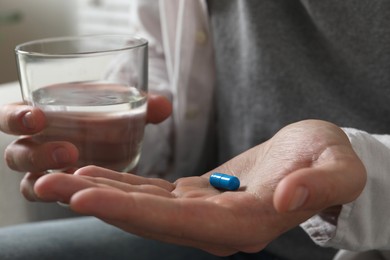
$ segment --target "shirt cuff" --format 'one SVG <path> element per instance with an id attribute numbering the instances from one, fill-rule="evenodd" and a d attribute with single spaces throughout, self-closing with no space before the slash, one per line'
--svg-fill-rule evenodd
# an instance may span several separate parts
<path id="1" fill-rule="evenodd" d="M 362 161 L 366 169 L 367 175 L 367 181 L 363 191 L 356 200 L 350 203 L 343 205 L 337 220 L 337 224 L 333 224 L 317 215 L 302 223 L 301 227 L 307 232 L 314 242 L 322 246 L 328 247 L 332 247 L 354 251 L 364 251 L 374 249 L 386 249 L 390 248 L 390 221 L 388 217 L 390 214 L 390 210 L 388 206 L 388 199 L 390 195 L 390 189 L 387 188 L 390 181 L 390 142 L 390 136 L 386 135 L 372 135 L 362 131 L 350 128 L 344 128 L 354 150 Z"/>

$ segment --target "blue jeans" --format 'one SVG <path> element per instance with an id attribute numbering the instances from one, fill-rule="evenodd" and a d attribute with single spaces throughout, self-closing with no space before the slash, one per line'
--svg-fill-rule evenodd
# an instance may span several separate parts
<path id="1" fill-rule="evenodd" d="M 0 260 L 33 260 L 37 259 L 42 260 L 50 259 L 51 260 L 86 260 L 91 259 L 95 260 L 104 259 L 110 260 L 121 259 L 134 259 L 138 260 L 155 259 L 213 260 L 222 259 L 243 260 L 256 259 L 267 260 L 271 259 L 275 260 L 280 258 L 273 257 L 264 252 L 260 252 L 256 254 L 248 254 L 240 253 L 227 257 L 217 257 L 200 250 L 192 248 L 173 245 L 145 239 L 132 235 L 92 217 L 83 217 L 60 220 L 48 221 L 2 228 L 0 230 Z"/>

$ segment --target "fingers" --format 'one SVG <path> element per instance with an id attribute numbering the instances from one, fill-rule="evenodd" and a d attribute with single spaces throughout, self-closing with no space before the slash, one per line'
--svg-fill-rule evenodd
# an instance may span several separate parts
<path id="1" fill-rule="evenodd" d="M 238 251 L 231 248 L 227 245 L 220 241 L 220 239 L 203 241 L 203 239 L 199 240 L 187 236 L 182 229 L 177 229 L 175 218 L 170 219 L 170 213 L 177 213 L 174 209 L 169 206 L 165 205 L 164 200 L 159 200 L 155 202 L 160 206 L 152 207 L 148 204 L 143 205 L 140 213 L 133 202 L 131 203 L 129 195 L 115 190 L 89 189 L 80 192 L 71 199 L 70 206 L 74 211 L 90 215 L 96 215 L 96 206 L 98 206 L 103 210 L 99 210 L 101 219 L 126 231 L 143 237 L 181 245 L 196 247 L 217 255 L 224 256 L 232 254 Z M 118 220 L 117 213 L 118 207 L 129 212 L 125 217 L 120 213 L 122 217 Z M 111 208 L 107 208 L 107 205 L 112 205 L 113 201 L 117 206 L 112 213 Z M 162 214 L 161 209 L 165 207 L 169 211 L 168 215 Z M 203 225 L 193 226 L 200 233 Z M 159 197 L 145 195 L 153 200 Z M 144 194 L 134 194 L 132 195 L 143 197 Z M 164 221 L 160 217 L 161 215 L 166 216 Z M 139 201 L 140 205 L 148 201 Z M 153 212 L 159 212 L 157 215 Z M 138 217 L 133 216 L 138 214 Z"/>
<path id="2" fill-rule="evenodd" d="M 30 135 L 36 133 L 40 131 L 44 128 L 45 124 L 45 117 L 42 111 L 36 108 L 18 103 L 6 105 L 0 107 L 0 131 L 4 132 L 8 134 L 19 135 Z"/>
<path id="3" fill-rule="evenodd" d="M 73 194 L 85 189 L 92 188 L 115 189 L 124 192 L 135 192 L 151 194 L 159 196 L 172 198 L 173 196 L 170 191 L 158 186 L 150 184 L 135 185 L 108 178 L 111 176 L 105 176 L 105 178 L 84 176 L 80 175 L 72 175 L 61 173 L 52 173 L 42 177 L 34 184 L 34 192 L 39 199 L 47 201 L 59 201 L 67 203 L 69 201 Z M 118 176 L 123 174 L 117 173 Z"/>
<path id="4" fill-rule="evenodd" d="M 244 223 L 237 222 L 237 215 L 228 208 L 209 200 L 199 199 L 188 199 L 168 198 L 142 193 L 124 193 L 117 190 L 91 189 L 87 189 L 77 193 L 71 198 L 70 205 L 71 209 L 81 214 L 92 215 L 107 221 L 128 232 L 142 236 L 167 242 L 183 245 L 197 247 L 217 255 L 228 255 L 238 251 L 257 252 L 265 245 L 254 240 L 252 235 L 248 235 L 250 240 L 237 236 L 238 232 L 246 232 L 241 229 L 248 223 Z M 251 241 L 254 245 L 249 247 L 247 241 Z"/>
<path id="5" fill-rule="evenodd" d="M 354 165 L 340 162 L 330 165 L 323 165 L 320 167 L 303 169 L 293 173 L 284 178 L 277 186 L 274 196 L 274 207 L 280 212 L 303 210 L 310 210 L 319 211 L 337 205 L 341 205 L 353 201 L 361 192 L 364 187 L 366 179 L 364 168 L 357 161 Z"/>
<path id="6" fill-rule="evenodd" d="M 37 198 L 41 200 L 48 201 L 58 201 L 62 202 L 67 203 L 72 194 L 80 190 L 85 189 L 92 187 L 97 187 L 98 185 L 86 179 L 82 178 L 77 178 L 77 180 L 70 175 L 61 173 L 54 173 L 43 176 L 37 180 L 34 186 L 34 192 Z"/>
<path id="7" fill-rule="evenodd" d="M 10 168 L 17 171 L 41 172 L 50 169 L 58 169 L 70 166 L 76 163 L 79 156 L 79 152 L 75 146 L 69 143 L 61 142 L 47 142 L 40 145 L 34 142 L 28 137 L 23 137 L 8 146 L 5 152 L 5 160 Z M 45 118 L 44 114 L 41 110 L 19 103 L 15 103 L 0 107 L 0 131 L 10 134 L 19 135 L 32 135 L 41 131 L 45 126 Z M 158 123 L 167 118 L 170 114 L 172 109 L 171 104 L 164 96 L 150 94 L 148 104 L 148 122 L 153 123 Z M 68 140 L 61 137 L 59 140 Z M 68 132 L 69 136 L 72 133 Z M 107 153 L 104 157 L 107 158 Z"/>
<path id="8" fill-rule="evenodd" d="M 175 188 L 175 185 L 165 180 L 157 178 L 147 178 L 140 176 L 132 174 L 124 173 L 120 173 L 107 169 L 95 166 L 87 166 L 82 168 L 81 168 L 74 173 L 76 175 L 86 176 L 98 178 L 99 177 L 114 180 L 116 181 L 134 185 L 154 185 L 162 188 L 166 190 L 171 191 Z"/>
<path id="9" fill-rule="evenodd" d="M 84 214 L 93 215 L 101 218 L 114 219 L 118 221 L 127 221 L 131 226 L 143 229 L 146 232 L 165 234 L 171 236 L 180 236 L 184 238 L 191 235 L 182 228 L 188 229 L 192 227 L 202 227 L 201 222 L 203 222 L 204 218 L 208 211 L 203 208 L 201 212 L 196 212 L 198 200 L 194 201 L 189 200 L 184 203 L 180 203 L 179 200 L 166 198 L 142 193 L 125 193 L 114 190 L 88 189 L 75 194 L 71 199 L 70 204 L 71 208 L 77 212 Z M 195 213 L 204 216 L 199 218 L 193 218 Z M 190 232 L 194 233 L 197 232 L 201 233 L 199 229 L 195 228 Z M 197 234 L 201 239 L 208 234 Z M 202 202 L 206 207 L 212 203 Z M 191 211 L 183 210 L 189 208 L 193 206 Z M 182 225 L 185 224 L 191 223 L 191 225 Z M 99 203 L 100 207 L 96 207 Z"/>
<path id="10" fill-rule="evenodd" d="M 172 111 L 172 105 L 170 101 L 165 97 L 160 95 L 153 94 L 149 94 L 148 97 L 148 103 L 147 122 L 150 123 L 155 124 L 159 123 L 163 121 L 171 115 Z"/>
<path id="11" fill-rule="evenodd" d="M 45 125 L 45 117 L 43 112 L 37 108 L 25 105 L 21 103 L 14 103 L 6 105 L 0 107 L 0 131 L 10 134 L 17 135 L 30 135 L 41 131 Z M 148 94 L 148 105 L 147 122 L 154 124 L 160 123 L 170 116 L 172 112 L 172 105 L 168 98 L 161 95 L 153 94 Z"/>
<path id="12" fill-rule="evenodd" d="M 77 193 L 71 198 L 70 205 L 73 210 L 82 214 L 94 215 L 100 218 L 113 219 L 129 223 L 129 226 L 140 228 L 146 232 L 150 232 L 164 234 L 168 236 L 186 238 L 196 240 L 202 240 L 207 239 L 209 242 L 215 240 L 220 241 L 220 237 L 226 237 L 227 240 L 235 240 L 235 236 L 230 236 L 235 230 L 240 228 L 235 215 L 228 208 L 205 199 L 190 199 L 170 198 L 143 193 L 138 192 L 126 193 L 115 190 L 93 189 L 87 189 Z M 230 224 L 232 224 L 231 228 L 225 229 Z M 220 222 L 223 217 L 224 223 Z"/>
<path id="13" fill-rule="evenodd" d="M 41 144 L 36 143 L 31 138 L 27 137 L 17 140 L 6 148 L 4 155 L 7 163 L 10 168 L 17 171 L 25 172 L 29 171 L 34 172 L 42 172 L 49 169 L 61 169 L 75 164 L 78 158 L 78 149 L 72 144 L 64 142 L 53 142 Z"/>

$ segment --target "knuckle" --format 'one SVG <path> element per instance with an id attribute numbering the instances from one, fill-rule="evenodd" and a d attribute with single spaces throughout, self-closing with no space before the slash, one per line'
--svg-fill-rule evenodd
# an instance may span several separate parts
<path id="1" fill-rule="evenodd" d="M 13 170 L 18 170 L 18 167 L 15 161 L 14 154 L 13 154 L 11 146 L 10 145 L 5 149 L 4 154 L 4 159 L 8 167 Z"/>
<path id="2" fill-rule="evenodd" d="M 102 167 L 99 167 L 95 165 L 90 165 L 83 167 L 87 170 L 93 171 L 98 169 Z"/>
<path id="3" fill-rule="evenodd" d="M 29 151 L 28 153 L 27 151 L 26 157 L 27 161 L 26 159 L 26 166 L 29 168 L 40 168 L 39 165 L 39 158 L 36 153 Z"/>
<path id="4" fill-rule="evenodd" d="M 92 172 L 96 171 L 96 170 L 100 169 L 100 167 L 93 165 L 88 165 L 82 168 L 82 169 L 85 173 Z"/>
<path id="5" fill-rule="evenodd" d="M 27 173 L 20 183 L 20 191 L 23 196 L 29 201 L 36 201 L 37 199 L 33 191 L 33 184 L 30 179 L 29 177 L 29 173 Z"/>
<path id="6" fill-rule="evenodd" d="M 93 165 L 88 165 L 78 169 L 74 174 L 77 175 L 82 175 L 89 176 L 91 172 L 92 173 L 99 169 L 100 167 Z"/>
<path id="7" fill-rule="evenodd" d="M 21 116 L 19 114 L 21 113 L 14 113 L 9 110 L 6 110 L 6 111 L 2 113 L 3 117 L 2 123 L 0 125 L 1 130 L 6 133 L 11 134 L 20 134 L 21 132 L 21 128 L 18 122 Z"/>
<path id="8" fill-rule="evenodd" d="M 28 150 L 30 151 L 26 151 L 25 160 L 24 165 L 25 171 L 32 171 L 39 172 L 54 168 L 57 166 L 51 161 L 50 156 L 45 155 L 44 157 L 39 151 Z"/>

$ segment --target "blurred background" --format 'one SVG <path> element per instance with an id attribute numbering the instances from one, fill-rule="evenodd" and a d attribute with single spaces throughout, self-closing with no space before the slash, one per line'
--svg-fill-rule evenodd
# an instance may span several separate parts
<path id="1" fill-rule="evenodd" d="M 129 11 L 131 0 L 0 0 L 0 105 L 21 100 L 14 53 L 15 46 L 21 43 L 41 38 L 85 34 L 116 33 L 124 33 L 128 34 L 132 32 L 129 22 Z M 24 199 L 19 191 L 19 183 L 23 175 L 9 169 L 2 158 L 5 149 L 16 137 L 0 132 L 0 227 L 28 222 L 75 216 L 69 210 L 54 203 L 31 203 Z"/>
<path id="2" fill-rule="evenodd" d="M 17 80 L 17 74 L 14 53 L 14 49 L 17 44 L 36 39 L 50 37 L 83 34 L 106 33 L 129 33 L 129 0 L 35 0 L 0 0 L 0 84 Z"/>

